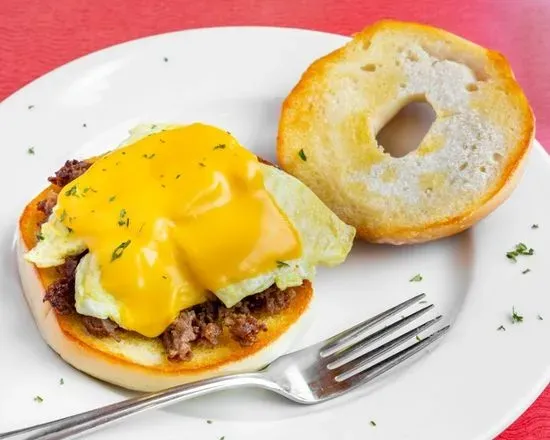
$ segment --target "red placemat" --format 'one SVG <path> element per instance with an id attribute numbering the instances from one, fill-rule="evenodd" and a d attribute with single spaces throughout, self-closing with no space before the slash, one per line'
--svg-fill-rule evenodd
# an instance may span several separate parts
<path id="1" fill-rule="evenodd" d="M 198 27 L 234 25 L 262 25 L 307 28 L 349 35 L 379 18 L 393 18 L 430 23 L 464 36 L 483 45 L 503 52 L 511 62 L 518 79 L 524 88 L 537 116 L 537 137 L 550 152 L 550 52 L 550 39 L 546 38 L 544 31 L 550 21 L 550 0 L 403 0 L 399 1 L 379 0 L 358 1 L 354 0 L 185 0 L 176 2 L 143 0 L 94 0 L 59 0 L 52 2 L 41 0 L 2 0 L 0 10 L 0 101 L 27 83 L 50 70 L 87 53 L 121 42 L 153 34 Z M 550 387 L 543 394 L 522 417 L 500 436 L 499 440 L 524 440 L 550 439 Z"/>

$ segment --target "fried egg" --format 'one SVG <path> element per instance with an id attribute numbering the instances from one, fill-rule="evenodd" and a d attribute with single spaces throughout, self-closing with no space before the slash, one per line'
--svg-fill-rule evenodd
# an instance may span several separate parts
<path id="1" fill-rule="evenodd" d="M 337 265 L 344 261 L 352 246 L 356 229 L 345 224 L 331 211 L 301 182 L 275 167 L 263 164 L 228 133 L 215 127 L 200 124 L 185 125 L 138 125 L 120 147 L 96 160 L 85 173 L 62 189 L 52 215 L 41 227 L 41 240 L 24 258 L 40 267 L 61 265 L 66 257 L 89 251 L 79 262 L 75 278 L 75 300 L 78 313 L 103 319 L 109 318 L 122 327 L 155 338 L 173 321 L 181 310 L 207 301 L 210 291 L 228 307 L 275 284 L 282 289 L 302 284 L 304 279 L 313 280 L 317 265 Z"/>

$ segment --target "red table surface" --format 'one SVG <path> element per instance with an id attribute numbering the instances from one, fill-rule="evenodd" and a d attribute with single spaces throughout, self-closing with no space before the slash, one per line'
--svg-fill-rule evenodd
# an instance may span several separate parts
<path id="1" fill-rule="evenodd" d="M 306 28 L 348 35 L 381 18 L 392 18 L 429 23 L 459 34 L 480 44 L 503 52 L 508 58 L 534 109 L 537 119 L 537 138 L 550 150 L 550 62 L 546 59 L 550 54 L 550 41 L 543 32 L 550 22 L 550 0 L 403 0 L 399 1 L 383 0 L 285 0 L 185 0 L 177 2 L 142 0 L 59 0 L 52 2 L 41 0 L 2 0 L 0 7 L 0 100 L 5 98 L 27 83 L 50 70 L 85 54 L 118 43 L 149 35 L 190 28 L 235 25 L 262 25 Z M 499 440 L 550 439 L 550 387 L 539 398 L 518 420 L 499 436 Z"/>

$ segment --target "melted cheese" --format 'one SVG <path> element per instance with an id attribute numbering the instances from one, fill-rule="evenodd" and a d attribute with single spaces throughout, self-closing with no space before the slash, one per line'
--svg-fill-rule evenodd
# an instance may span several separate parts
<path id="1" fill-rule="evenodd" d="M 302 253 L 300 236 L 266 190 L 257 157 L 242 147 L 228 132 L 206 125 L 194 124 L 152 134 L 128 146 L 115 150 L 96 161 L 87 172 L 63 189 L 58 200 L 56 215 L 75 237 L 82 240 L 97 260 L 101 273 L 101 285 L 115 297 L 123 326 L 149 337 L 158 336 L 175 318 L 179 311 L 205 301 L 207 291 L 214 291 L 277 268 L 277 262 L 299 258 Z"/>

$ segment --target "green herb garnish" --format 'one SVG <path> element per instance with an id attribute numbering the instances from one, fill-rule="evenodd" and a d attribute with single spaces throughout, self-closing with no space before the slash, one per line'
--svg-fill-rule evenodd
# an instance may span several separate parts
<path id="1" fill-rule="evenodd" d="M 420 304 L 425 304 L 429 301 L 425 300 L 423 300 L 418 303 Z"/>
<path id="2" fill-rule="evenodd" d="M 131 241 L 132 240 L 128 240 L 124 242 L 123 242 L 119 245 L 115 249 L 112 253 L 111 262 L 115 261 L 116 260 L 121 257 L 125 249 L 130 245 Z"/>
<path id="3" fill-rule="evenodd" d="M 506 331 L 506 328 L 502 325 L 501 325 L 496 329 L 499 331 Z"/>
<path id="4" fill-rule="evenodd" d="M 213 149 L 214 150 L 221 149 L 225 149 L 226 147 L 226 145 L 224 144 L 220 144 L 216 145 Z"/>
<path id="5" fill-rule="evenodd" d="M 512 261 L 517 263 L 517 257 L 520 255 L 524 255 L 529 256 L 534 254 L 534 250 L 533 248 L 529 248 L 523 243 L 518 243 L 515 247 L 515 249 L 506 253 L 506 257 Z"/>
<path id="6" fill-rule="evenodd" d="M 526 274 L 530 272 L 532 270 L 528 268 L 524 270 L 523 269 L 522 274 Z"/>
<path id="7" fill-rule="evenodd" d="M 537 314 L 537 319 L 539 320 L 543 320 L 543 317 L 539 314 L 538 316 Z"/>
<path id="8" fill-rule="evenodd" d="M 417 274 L 408 281 L 413 282 L 419 282 L 423 280 L 423 278 L 421 274 Z"/>
<path id="9" fill-rule="evenodd" d="M 27 109 L 28 107 L 28 110 L 31 110 L 36 106 L 32 105 L 28 105 Z"/>
<path id="10" fill-rule="evenodd" d="M 164 57 L 163 60 L 164 62 L 168 62 L 169 59 L 166 57 Z"/>
<path id="11" fill-rule="evenodd" d="M 41 403 L 45 400 L 40 396 L 38 395 L 36 396 L 35 396 L 33 400 L 36 402 Z"/>
<path id="12" fill-rule="evenodd" d="M 175 180 L 176 178 L 176 180 L 180 178 L 181 174 L 177 174 L 179 175 L 176 175 Z"/>
<path id="13" fill-rule="evenodd" d="M 66 210 L 63 210 L 59 218 L 59 221 L 62 222 L 65 220 L 66 216 L 67 215 Z"/>
<path id="14" fill-rule="evenodd" d="M 154 153 L 152 153 L 148 155 L 147 154 L 143 154 L 143 157 L 147 159 L 150 159 L 154 158 L 156 154 Z"/>
<path id="15" fill-rule="evenodd" d="M 30 155 L 34 155 L 35 154 L 35 150 L 34 147 L 30 147 L 27 149 L 27 153 Z"/>
<path id="16" fill-rule="evenodd" d="M 77 196 L 77 189 L 76 185 L 73 185 L 71 188 L 66 191 L 65 190 L 65 195 L 68 196 Z"/>
<path id="17" fill-rule="evenodd" d="M 113 202 L 116 198 L 116 196 L 112 196 L 109 198 L 109 202 Z"/>
<path id="18" fill-rule="evenodd" d="M 539 225 L 538 224 L 534 224 L 530 227 L 533 229 L 538 229 L 539 227 Z"/>
<path id="19" fill-rule="evenodd" d="M 203 162 L 199 162 L 199 166 L 204 167 L 206 166 Z"/>
<path id="20" fill-rule="evenodd" d="M 119 216 L 118 225 L 120 226 L 124 226 L 124 225 L 128 226 L 129 225 L 129 221 L 126 218 L 127 211 L 125 209 L 121 209 Z"/>
<path id="21" fill-rule="evenodd" d="M 376 427 L 377 425 L 375 421 L 371 420 L 370 423 L 371 426 Z"/>
<path id="22" fill-rule="evenodd" d="M 301 160 L 306 161 L 307 161 L 307 157 L 303 149 L 299 149 L 301 150 L 298 153 L 298 154 L 301 159 Z"/>
<path id="23" fill-rule="evenodd" d="M 416 340 L 420 342 L 422 340 L 417 334 L 416 336 Z"/>
<path id="24" fill-rule="evenodd" d="M 206 420 L 207 424 L 211 424 L 214 422 L 211 420 L 207 420 L 207 422 Z"/>
<path id="25" fill-rule="evenodd" d="M 86 128 L 87 126 L 86 122 L 85 124 L 84 122 L 82 125 L 83 128 Z"/>
<path id="26" fill-rule="evenodd" d="M 44 236 L 42 232 L 39 232 L 36 236 L 37 240 L 40 241 L 44 240 Z"/>
<path id="27" fill-rule="evenodd" d="M 512 309 L 512 315 L 511 317 L 512 323 L 519 323 L 523 322 L 524 317 L 516 312 L 514 306 Z"/>
<path id="28" fill-rule="evenodd" d="M 64 385 L 64 379 L 62 378 L 60 378 L 59 383 L 60 385 Z"/>
<path id="29" fill-rule="evenodd" d="M 289 267 L 289 264 L 285 262 L 277 260 L 276 263 L 277 264 L 277 268 Z"/>

